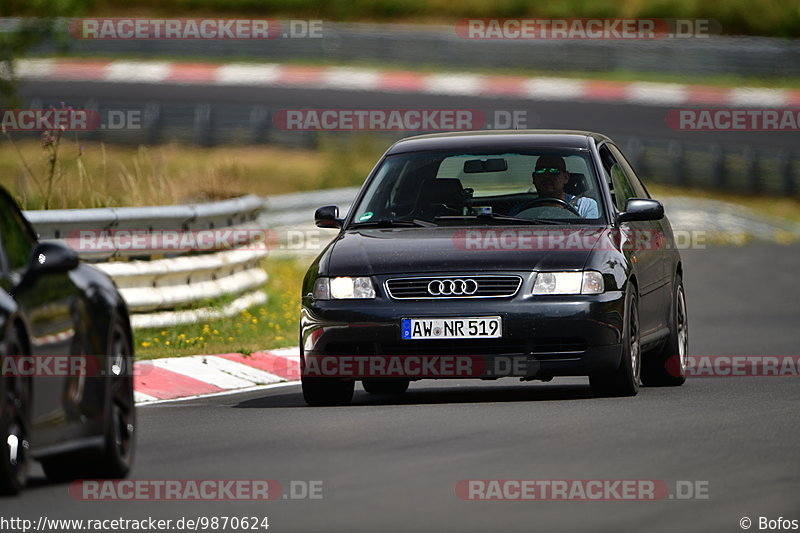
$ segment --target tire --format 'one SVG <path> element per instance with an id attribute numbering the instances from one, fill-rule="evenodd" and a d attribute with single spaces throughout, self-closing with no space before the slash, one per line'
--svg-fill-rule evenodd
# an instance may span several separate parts
<path id="1" fill-rule="evenodd" d="M 645 386 L 679 386 L 684 384 L 686 380 L 686 368 L 688 352 L 688 316 L 686 311 L 685 294 L 681 276 L 677 274 L 673 299 L 672 312 L 669 337 L 658 349 L 643 356 L 642 381 Z"/>
<path id="2" fill-rule="evenodd" d="M 110 331 L 107 369 L 110 370 L 108 378 L 107 404 L 104 408 L 104 423 L 103 444 L 99 455 L 88 451 L 43 458 L 41 462 L 46 475 L 50 480 L 61 481 L 83 478 L 113 479 L 126 477 L 132 465 L 135 452 L 135 437 L 136 415 L 133 391 L 133 359 L 132 348 L 125 328 L 119 321 L 115 321 Z"/>
<path id="3" fill-rule="evenodd" d="M 593 395 L 597 397 L 614 397 L 635 396 L 639 391 L 641 368 L 641 349 L 639 325 L 638 300 L 633 284 L 628 286 L 625 303 L 626 313 L 624 322 L 620 364 L 616 370 L 610 373 L 596 374 L 590 376 L 590 385 Z"/>
<path id="4" fill-rule="evenodd" d="M 398 395 L 407 391 L 410 381 L 406 379 L 366 379 L 361 382 L 364 390 L 370 394 L 377 395 Z"/>
<path id="5" fill-rule="evenodd" d="M 302 389 L 305 402 L 310 406 L 338 406 L 350 404 L 353 396 L 355 382 L 352 380 L 341 380 L 329 378 L 312 378 L 302 377 Z"/>
<path id="6" fill-rule="evenodd" d="M 2 377 L 0 404 L 0 439 L 0 495 L 17 495 L 25 486 L 31 462 L 30 447 L 32 383 L 30 378 L 19 376 Z M 6 340 L 7 354 L 0 354 L 0 362 L 5 355 L 22 355 L 22 346 L 15 327 L 11 327 Z"/>

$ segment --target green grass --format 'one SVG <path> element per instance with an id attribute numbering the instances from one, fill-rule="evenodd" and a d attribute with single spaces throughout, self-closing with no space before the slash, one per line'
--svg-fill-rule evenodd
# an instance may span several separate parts
<path id="1" fill-rule="evenodd" d="M 252 307 L 229 318 L 166 328 L 147 328 L 133 331 L 137 359 L 146 359 L 203 354 L 219 354 L 236 352 L 246 354 L 270 348 L 296 346 L 298 342 L 301 282 L 311 258 L 270 258 L 264 262 L 264 269 L 269 273 L 269 279 L 263 288 L 268 297 L 267 303 Z"/>
<path id="2" fill-rule="evenodd" d="M 699 0 L 567 0 L 556 1 L 532 0 L 264 0 L 127 0 L 123 6 L 113 0 L 94 0 L 89 3 L 89 14 L 96 16 L 173 16 L 196 17 L 214 15 L 230 17 L 241 16 L 253 16 L 282 19 L 291 18 L 349 21 L 414 22 L 451 23 L 461 18 L 474 17 L 598 18 L 602 17 L 701 19 L 716 19 L 725 34 L 762 35 L 784 37 L 800 37 L 800 10 L 796 2 L 784 0 L 765 0 L 755 3 L 750 0 L 718 0 L 714 2 Z"/>
<path id="3" fill-rule="evenodd" d="M 352 136 L 336 141 L 324 139 L 319 150 L 279 148 L 268 146 L 228 146 L 208 148 L 172 144 L 149 147 L 143 146 L 111 145 L 84 141 L 67 136 L 62 140 L 50 208 L 79 208 L 175 204 L 179 203 L 211 201 L 248 194 L 266 195 L 360 185 L 389 143 L 371 136 Z M 0 185 L 6 187 L 25 209 L 41 209 L 44 203 L 50 155 L 37 141 L 17 140 L 12 143 L 9 139 L 0 137 Z"/>

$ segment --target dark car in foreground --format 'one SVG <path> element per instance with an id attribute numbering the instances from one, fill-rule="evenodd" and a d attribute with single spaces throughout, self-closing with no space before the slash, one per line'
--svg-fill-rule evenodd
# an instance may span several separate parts
<path id="1" fill-rule="evenodd" d="M 40 461 L 47 477 L 56 480 L 124 477 L 130 469 L 134 453 L 135 410 L 133 392 L 133 346 L 127 307 L 110 278 L 91 266 L 80 263 L 74 251 L 56 242 L 38 242 L 37 237 L 10 195 L 0 187 L 0 356 L 0 494 L 15 494 L 23 488 L 32 459 Z"/>
<path id="2" fill-rule="evenodd" d="M 591 389 L 596 396 L 633 396 L 641 385 L 676 386 L 684 383 L 688 330 L 681 261 L 663 206 L 650 195 L 617 146 L 606 136 L 591 132 L 530 130 L 432 134 L 403 139 L 390 147 L 367 179 L 346 218 L 340 220 L 336 206 L 318 208 L 315 218 L 318 227 L 339 228 L 339 235 L 316 257 L 303 282 L 300 338 L 303 394 L 308 405 L 349 404 L 357 380 L 373 394 L 400 394 L 412 380 L 430 378 L 496 378 L 506 376 L 548 381 L 557 376 L 588 376 Z"/>

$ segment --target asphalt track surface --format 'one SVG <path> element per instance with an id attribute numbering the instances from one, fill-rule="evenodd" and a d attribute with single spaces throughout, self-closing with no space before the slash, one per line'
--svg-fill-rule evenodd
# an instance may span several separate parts
<path id="1" fill-rule="evenodd" d="M 680 108 L 716 108 L 724 106 L 672 105 L 641 105 L 626 103 L 530 100 L 511 98 L 338 90 L 326 88 L 249 87 L 202 85 L 123 83 L 75 81 L 28 81 L 20 84 L 20 94 L 27 99 L 38 98 L 55 103 L 65 101 L 81 106 L 89 97 L 105 103 L 160 102 L 164 105 L 198 103 L 266 106 L 273 109 L 471 109 L 483 111 L 524 111 L 528 128 L 576 129 L 602 132 L 610 136 L 634 136 L 646 139 L 679 140 L 686 143 L 718 143 L 724 147 L 749 145 L 764 150 L 791 149 L 796 148 L 797 136 L 783 132 L 687 132 L 670 129 L 664 119 L 670 110 Z"/>
<path id="2" fill-rule="evenodd" d="M 739 520 L 747 515 L 758 529 L 758 517 L 800 519 L 800 430 L 797 425 L 800 394 L 797 377 L 753 377 L 745 378 L 692 378 L 680 389 L 643 388 L 636 398 L 592 399 L 585 379 L 556 379 L 550 383 L 447 381 L 418 381 L 399 400 L 377 400 L 358 388 L 352 407 L 306 408 L 297 386 L 149 406 L 139 409 L 139 446 L 133 479 L 275 479 L 286 488 L 291 480 L 323 480 L 322 500 L 254 502 L 81 502 L 68 495 L 68 484 L 50 484 L 36 467 L 29 488 L 18 498 L 0 500 L 0 516 L 15 517 L 163 519 L 204 516 L 269 516 L 270 531 L 483 531 L 740 531 Z M 755 245 L 747 247 L 684 251 L 692 355 L 799 355 L 798 340 L 800 246 Z M 456 482 L 466 479 L 651 479 L 667 481 L 674 495 L 676 480 L 707 482 L 709 499 L 609 502 L 462 501 L 455 495 Z"/>

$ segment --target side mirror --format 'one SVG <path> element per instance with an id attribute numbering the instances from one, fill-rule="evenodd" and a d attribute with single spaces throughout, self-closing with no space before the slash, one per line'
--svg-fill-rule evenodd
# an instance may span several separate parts
<path id="1" fill-rule="evenodd" d="M 79 264 L 79 259 L 75 251 L 60 243 L 56 242 L 40 242 L 34 249 L 29 267 L 29 272 L 44 273 L 53 273 L 66 272 L 75 269 Z"/>
<path id="2" fill-rule="evenodd" d="M 317 209 L 315 213 L 315 223 L 318 228 L 341 228 L 343 224 L 343 220 L 337 217 L 339 216 L 338 206 L 325 206 Z"/>
<path id="3" fill-rule="evenodd" d="M 664 216 L 664 209 L 662 204 L 658 200 L 647 199 L 631 198 L 626 201 L 625 211 L 619 214 L 617 218 L 618 222 L 640 221 L 661 220 Z"/>

